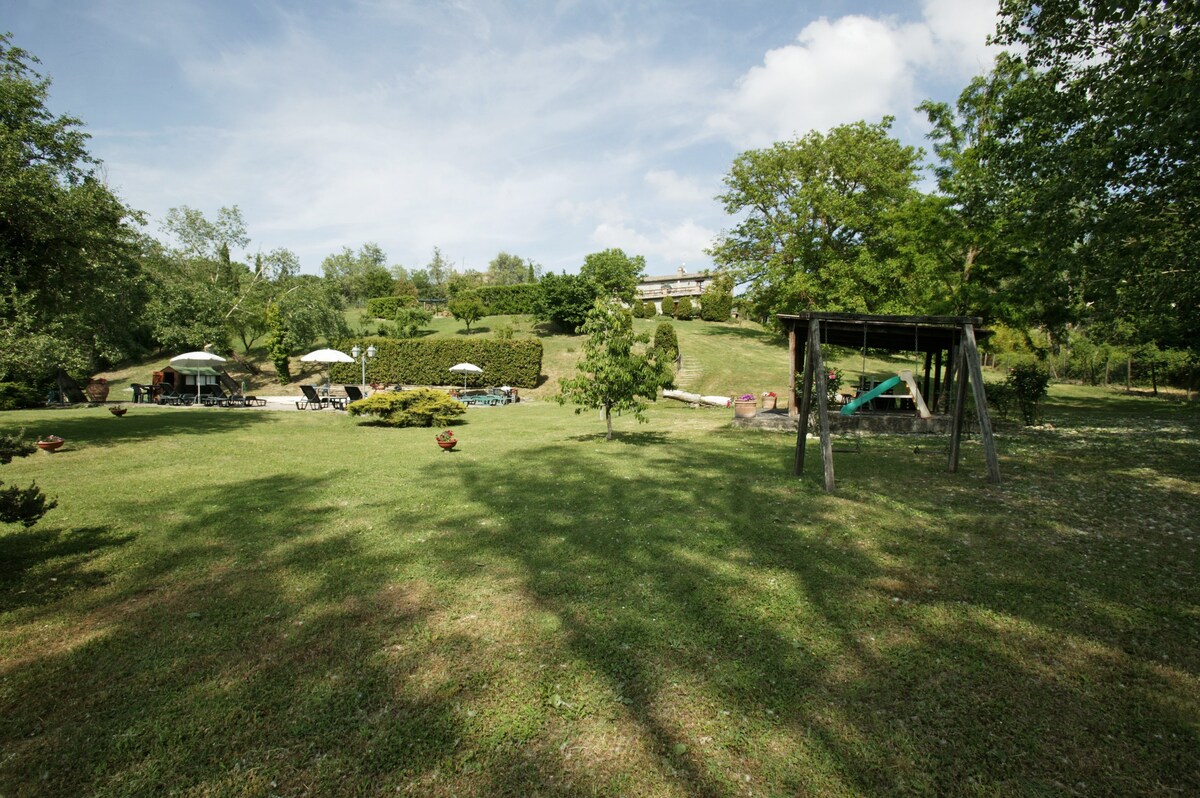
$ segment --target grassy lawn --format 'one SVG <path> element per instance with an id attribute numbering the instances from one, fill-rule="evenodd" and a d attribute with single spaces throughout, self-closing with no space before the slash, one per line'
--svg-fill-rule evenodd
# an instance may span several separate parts
<path id="1" fill-rule="evenodd" d="M 1000 431 L 1004 485 L 989 487 L 978 442 L 966 443 L 960 473 L 947 475 L 945 439 L 874 438 L 837 459 L 839 493 L 823 494 L 815 468 L 802 482 L 790 477 L 791 436 L 730 430 L 727 411 L 659 404 L 648 426 L 620 418 L 618 441 L 603 443 L 601 419 L 544 402 L 471 411 L 457 433 L 461 451 L 444 454 L 430 431 L 359 427 L 343 414 L 134 407 L 120 420 L 100 408 L 4 413 L 3 426 L 68 438 L 65 449 L 15 461 L 0 471 L 9 485 L 36 481 L 61 504 L 34 529 L 5 528 L 0 537 L 0 795 L 701 795 L 1017 794 L 1170 795 L 1200 793 L 1200 606 L 1196 536 L 1200 526 L 1200 422 L 1193 407 L 1078 388 L 1056 388 L 1043 428 Z"/>

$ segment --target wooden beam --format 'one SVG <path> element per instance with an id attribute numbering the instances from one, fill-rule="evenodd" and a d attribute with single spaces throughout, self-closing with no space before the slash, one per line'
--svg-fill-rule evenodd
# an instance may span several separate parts
<path id="1" fill-rule="evenodd" d="M 796 326 L 794 322 L 790 327 L 788 336 L 789 346 L 789 361 L 790 367 L 788 381 L 789 394 L 790 398 L 788 411 L 790 418 L 799 416 L 798 399 L 798 389 L 796 377 L 802 371 L 803 357 L 803 350 L 798 351 Z"/>
<path id="2" fill-rule="evenodd" d="M 987 408 L 986 396 L 978 350 L 972 324 L 963 324 L 963 346 L 965 369 L 959 379 L 964 382 L 969 378 L 973 391 L 973 395 L 976 406 L 989 477 L 989 483 L 998 484 L 1002 481 L 993 433 Z"/>
<path id="3" fill-rule="evenodd" d="M 813 389 L 816 395 L 818 414 L 818 424 L 822 453 L 824 477 L 825 492 L 833 492 L 835 488 L 833 456 L 830 431 L 828 407 L 827 375 L 823 362 L 820 346 L 820 321 L 815 320 L 810 323 L 808 346 L 808 359 L 815 377 Z"/>
<path id="4" fill-rule="evenodd" d="M 966 381 L 960 378 L 956 385 L 955 397 L 952 408 L 952 421 L 948 471 L 956 473 L 958 466 L 961 434 L 965 409 L 966 393 Z M 957 371 L 961 374 L 962 347 L 959 347 L 958 356 L 956 360 L 957 368 L 951 369 L 950 373 Z"/>
<path id="5" fill-rule="evenodd" d="M 814 377 L 811 358 L 805 358 L 802 381 L 802 385 L 799 404 L 799 412 L 797 438 L 794 466 L 794 475 L 799 476 L 803 473 L 807 433 L 807 421 L 811 405 L 812 386 Z"/>

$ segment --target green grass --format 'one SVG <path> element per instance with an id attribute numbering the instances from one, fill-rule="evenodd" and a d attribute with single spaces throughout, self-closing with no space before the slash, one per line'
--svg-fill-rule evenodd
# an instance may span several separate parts
<path id="1" fill-rule="evenodd" d="M 960 473 L 947 474 L 945 439 L 873 438 L 837 461 L 839 493 L 823 494 L 815 468 L 802 481 L 790 477 L 791 436 L 729 430 L 726 411 L 658 404 L 648 426 L 618 419 L 619 439 L 605 444 L 601 419 L 543 402 L 472 411 L 457 432 L 460 452 L 442 453 L 430 431 L 359 427 L 343 414 L 134 407 L 120 420 L 100 408 L 5 413 L 2 424 L 69 439 L 63 451 L 16 460 L 0 472 L 9 485 L 36 481 L 61 504 L 34 529 L 7 528 L 0 537 L 0 795 L 578 795 L 1195 794 L 1200 788 L 1200 593 L 1196 578 L 1200 501 L 1200 426 L 1193 406 L 1056 387 L 1043 427 L 999 434 L 1004 485 L 988 486 L 978 442 L 966 441 Z"/>

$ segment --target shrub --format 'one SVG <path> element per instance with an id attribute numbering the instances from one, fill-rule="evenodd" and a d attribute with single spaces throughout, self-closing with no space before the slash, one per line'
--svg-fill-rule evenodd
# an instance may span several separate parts
<path id="1" fill-rule="evenodd" d="M 451 424 L 455 418 L 465 413 L 466 406 L 441 391 L 423 388 L 408 390 L 378 392 L 348 405 L 347 410 L 352 416 L 371 416 L 378 425 L 398 427 L 420 427 L 445 426 Z"/>
<path id="2" fill-rule="evenodd" d="M 6 382 L 0 382 L 0 411 L 34 408 L 44 406 L 46 398 L 44 393 L 36 388 L 18 383 Z"/>
<path id="3" fill-rule="evenodd" d="M 679 320 L 690 320 L 694 318 L 694 307 L 691 299 L 685 296 L 680 299 L 676 305 L 675 310 L 675 317 Z"/>
<path id="4" fill-rule="evenodd" d="M 542 321 L 550 321 L 565 331 L 575 333 L 583 325 L 596 297 L 595 288 L 592 283 L 578 275 L 563 274 L 557 275 L 551 273 L 544 276 L 538 284 L 538 291 L 535 301 L 534 316 Z"/>
<path id="5" fill-rule="evenodd" d="M 633 318 L 644 318 L 644 304 L 638 301 L 634 301 L 630 307 L 630 313 Z"/>
<path id="6" fill-rule="evenodd" d="M 488 309 L 488 315 L 511 315 L 534 314 L 537 300 L 540 289 L 536 283 L 486 286 L 478 288 L 476 292 Z"/>
<path id="7" fill-rule="evenodd" d="M 644 313 L 643 317 L 648 319 L 653 318 L 659 314 L 655 305 L 651 300 L 644 303 Z"/>
<path id="8" fill-rule="evenodd" d="M 674 299 L 669 295 L 662 297 L 661 304 L 661 312 L 663 316 L 674 317 L 676 304 Z"/>
<path id="9" fill-rule="evenodd" d="M 0 481 L 0 523 L 19 523 L 26 527 L 31 527 L 50 510 L 57 506 L 57 501 L 47 498 L 35 484 L 31 484 L 28 488 L 6 487 Z M 36 451 L 35 447 L 23 440 L 20 434 L 2 434 L 0 438 L 0 464 L 9 464 L 14 457 L 24 457 Z"/>
<path id="10" fill-rule="evenodd" d="M 1007 382 L 1003 383 L 985 382 L 984 387 L 989 413 L 1002 420 L 1009 420 L 1015 403 L 1013 389 Z"/>
<path id="11" fill-rule="evenodd" d="M 728 274 L 720 273 L 717 277 L 703 292 L 700 298 L 700 316 L 702 320 L 721 322 L 729 320 L 732 314 L 733 298 L 732 294 L 733 286 L 733 280 Z"/>
<path id="12" fill-rule="evenodd" d="M 659 359 L 664 362 L 673 362 L 678 358 L 679 350 L 677 335 L 673 325 L 668 322 L 660 322 L 656 328 L 652 347 L 658 352 Z"/>
<path id="13" fill-rule="evenodd" d="M 496 340 L 506 341 L 514 339 L 514 327 L 510 324 L 499 324 L 494 328 L 493 333 Z"/>
<path id="14" fill-rule="evenodd" d="M 485 370 L 481 376 L 468 375 L 468 383 L 476 386 L 501 384 L 529 388 L 536 387 L 541 374 L 543 351 L 541 340 L 534 338 L 499 340 L 490 337 L 477 336 L 470 338 L 391 339 L 356 339 L 333 341 L 330 345 L 347 352 L 356 344 L 365 349 L 372 344 L 377 348 L 377 356 L 367 361 L 368 382 L 425 385 L 461 384 L 461 376 L 450 374 L 449 368 L 457 363 L 470 362 Z M 330 373 L 332 382 L 355 383 L 361 378 L 359 364 L 331 364 Z"/>
<path id="15" fill-rule="evenodd" d="M 390 319 L 394 317 L 398 305 L 396 296 L 389 297 L 376 297 L 368 299 L 366 304 L 366 308 L 368 316 L 374 318 L 385 318 Z"/>
<path id="16" fill-rule="evenodd" d="M 1025 425 L 1031 425 L 1037 422 L 1039 401 L 1047 395 L 1050 378 L 1048 371 L 1039 365 L 1032 363 L 1016 365 L 1010 369 L 1006 382 L 1012 393 Z"/>

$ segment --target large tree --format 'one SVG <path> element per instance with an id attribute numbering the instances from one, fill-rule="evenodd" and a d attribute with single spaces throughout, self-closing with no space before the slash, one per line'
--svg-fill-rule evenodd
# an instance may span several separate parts
<path id="1" fill-rule="evenodd" d="M 627 304 L 633 301 L 639 280 L 645 271 L 645 260 L 643 256 L 629 256 L 618 248 L 614 248 L 587 255 L 580 271 L 581 276 L 593 285 L 597 296 L 614 296 Z"/>
<path id="2" fill-rule="evenodd" d="M 507 285 L 518 284 L 536 281 L 530 278 L 541 269 L 532 260 L 526 261 L 517 256 L 502 251 L 489 263 L 486 275 L 487 285 Z"/>
<path id="3" fill-rule="evenodd" d="M 711 254 L 718 265 L 729 270 L 738 282 L 750 282 L 748 298 L 759 317 L 806 309 L 885 312 L 899 309 L 894 287 L 907 269 L 896 250 L 891 230 L 898 213 L 918 196 L 915 187 L 921 150 L 903 145 L 890 135 L 891 118 L 873 124 L 862 122 L 835 127 L 826 134 L 814 131 L 796 140 L 739 154 L 724 180 L 727 190 L 720 197 L 726 211 L 741 221 L 717 240 Z"/>
<path id="4" fill-rule="evenodd" d="M 587 408 L 603 410 L 607 430 L 606 439 L 612 440 L 612 411 L 630 411 L 639 422 L 646 422 L 644 414 L 648 400 L 655 400 L 658 389 L 669 381 L 668 364 L 660 361 L 655 350 L 648 346 L 649 335 L 634 335 L 631 315 L 614 297 L 598 297 L 583 326 L 583 332 L 588 336 L 583 347 L 583 357 L 577 365 L 577 377 L 562 380 L 557 400 L 561 405 L 569 401 L 577 405 L 576 414 Z"/>
<path id="5" fill-rule="evenodd" d="M 538 282 L 538 289 L 534 302 L 534 315 L 536 319 L 553 323 L 563 330 L 570 333 L 577 332 L 584 323 L 596 296 L 594 284 L 579 275 L 549 273 Z"/>
<path id="6" fill-rule="evenodd" d="M 136 216 L 105 185 L 97 173 L 98 162 L 89 155 L 79 119 L 54 115 L 46 106 L 50 82 L 36 71 L 37 58 L 12 44 L 9 35 L 0 35 L 0 379 L 38 381 L 46 379 L 59 367 L 83 377 L 99 366 L 125 358 L 139 347 L 137 319 L 145 294 L 137 256 Z"/>
<path id="7" fill-rule="evenodd" d="M 1002 0 L 997 42 L 1014 47 L 1013 60 L 1028 66 L 1037 78 L 1016 102 L 1010 103 L 999 127 L 1002 144 L 992 155 L 1007 178 L 1026 192 L 1042 246 L 1062 253 L 1083 322 L 1142 342 L 1195 349 L 1200 336 L 1200 271 L 1195 268 L 1195 254 L 1200 248 L 1200 175 L 1196 170 L 1200 136 L 1200 86 L 1195 67 L 1200 61 L 1200 3 L 1144 0 L 1116 3 L 1099 0 Z"/>
<path id="8" fill-rule="evenodd" d="M 377 244 L 368 241 L 356 252 L 348 247 L 343 247 L 342 251 L 326 257 L 322 263 L 322 272 L 326 280 L 336 285 L 344 299 L 352 303 L 359 303 L 375 297 L 392 296 L 397 290 L 392 272 L 387 268 L 387 256 Z"/>

